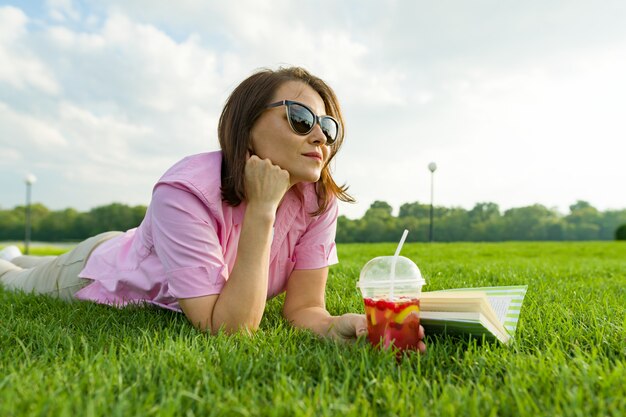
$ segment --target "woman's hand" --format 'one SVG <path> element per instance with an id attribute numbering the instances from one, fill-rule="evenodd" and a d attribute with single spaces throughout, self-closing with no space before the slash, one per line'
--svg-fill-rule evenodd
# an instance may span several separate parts
<path id="1" fill-rule="evenodd" d="M 359 337 L 367 335 L 367 324 L 365 315 L 348 313 L 341 316 L 334 317 L 333 322 L 329 328 L 327 336 L 335 340 L 345 342 L 355 341 Z M 417 348 L 421 353 L 425 353 L 426 347 L 423 341 L 424 335 L 424 329 L 420 324 L 418 332 L 418 337 L 420 340 L 418 343 Z"/>
<path id="2" fill-rule="evenodd" d="M 365 315 L 361 314 L 348 313 L 341 316 L 333 317 L 333 320 L 329 327 L 327 335 L 326 336 L 338 341 L 345 342 L 355 341 L 359 337 L 367 335 L 367 324 Z"/>
<path id="3" fill-rule="evenodd" d="M 258 205 L 262 207 L 269 207 L 275 212 L 280 202 L 290 186 L 290 177 L 288 171 L 282 169 L 278 166 L 273 164 L 269 159 L 261 159 L 255 155 L 251 155 L 246 162 L 244 180 L 247 201 L 248 205 Z"/>

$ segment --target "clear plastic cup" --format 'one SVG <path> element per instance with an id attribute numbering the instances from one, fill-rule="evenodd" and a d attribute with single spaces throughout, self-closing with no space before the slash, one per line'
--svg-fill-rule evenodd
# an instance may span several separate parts
<path id="1" fill-rule="evenodd" d="M 409 349 L 417 350 L 419 323 L 419 302 L 422 286 L 426 284 L 417 265 L 406 257 L 398 256 L 395 266 L 395 274 L 392 274 L 393 256 L 384 256 L 372 259 L 361 270 L 358 286 L 363 296 L 368 327 L 368 340 L 375 346 L 386 348 L 394 346 L 402 350 Z"/>

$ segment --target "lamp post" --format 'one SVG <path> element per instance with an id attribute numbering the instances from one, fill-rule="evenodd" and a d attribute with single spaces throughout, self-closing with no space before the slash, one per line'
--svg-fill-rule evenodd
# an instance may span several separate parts
<path id="1" fill-rule="evenodd" d="M 24 254 L 29 254 L 29 247 L 31 236 L 31 188 L 32 184 L 36 182 L 36 178 L 33 174 L 29 174 L 25 177 L 26 189 L 26 210 L 25 233 L 25 241 L 24 248 L 25 246 Z"/>
<path id="2" fill-rule="evenodd" d="M 437 167 L 436 163 L 432 162 L 428 165 L 428 169 L 430 170 L 431 174 L 431 192 L 430 215 L 430 219 L 429 238 L 429 242 L 433 242 L 433 218 L 434 208 L 433 204 L 434 198 L 434 172 L 436 171 Z"/>

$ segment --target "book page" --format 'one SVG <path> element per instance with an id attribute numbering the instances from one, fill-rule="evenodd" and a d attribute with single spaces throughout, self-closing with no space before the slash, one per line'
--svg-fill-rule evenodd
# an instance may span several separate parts
<path id="1" fill-rule="evenodd" d="M 527 289 L 527 285 L 522 286 L 505 286 L 487 287 L 465 288 L 453 289 L 433 292 L 433 294 L 438 293 L 453 293 L 459 291 L 475 291 L 485 293 L 491 306 L 497 317 L 511 335 L 515 333 L 522 305 Z"/>
<path id="2" fill-rule="evenodd" d="M 497 296 L 499 297 L 488 297 L 488 300 L 492 307 L 500 323 L 504 323 L 506 314 L 507 314 L 508 308 L 513 299 L 512 297 Z"/>
<path id="3" fill-rule="evenodd" d="M 481 291 L 438 291 L 436 292 L 422 292 L 420 299 L 420 307 L 423 314 L 427 312 L 433 312 L 437 316 L 443 317 L 444 316 L 441 312 L 449 313 L 453 312 L 459 315 L 464 312 L 471 312 L 480 314 L 481 319 L 492 323 L 491 328 L 497 328 L 500 333 L 506 334 L 507 331 L 495 312 L 485 292 Z"/>

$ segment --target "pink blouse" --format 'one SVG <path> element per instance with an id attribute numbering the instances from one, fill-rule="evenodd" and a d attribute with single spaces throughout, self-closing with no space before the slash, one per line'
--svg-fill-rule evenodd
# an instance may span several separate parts
<path id="1" fill-rule="evenodd" d="M 245 202 L 234 208 L 222 201 L 220 188 L 222 155 L 220 151 L 190 156 L 177 163 L 164 174 L 154 187 L 152 201 L 140 226 L 102 244 L 91 254 L 80 276 L 94 281 L 75 294 L 76 298 L 122 307 L 129 303 L 147 302 L 176 311 L 181 311 L 177 300 L 220 293 L 235 263 L 241 227 L 246 206 Z M 295 269 L 317 269 L 338 263 L 334 240 L 338 208 L 336 199 L 332 200 L 328 208 L 322 215 L 315 217 L 308 215 L 318 207 L 313 183 L 295 185 L 285 196 L 276 215 L 270 257 L 268 299 L 284 291 L 291 272 Z"/>

